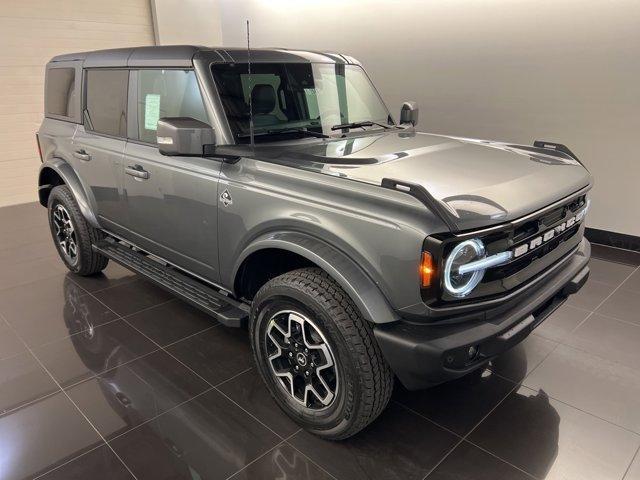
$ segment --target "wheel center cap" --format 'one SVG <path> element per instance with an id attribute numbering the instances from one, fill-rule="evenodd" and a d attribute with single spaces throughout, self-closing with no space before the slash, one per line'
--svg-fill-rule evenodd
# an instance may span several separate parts
<path id="1" fill-rule="evenodd" d="M 296 360 L 299 365 L 303 367 L 306 366 L 307 363 L 307 359 L 304 353 L 298 353 L 296 356 Z"/>

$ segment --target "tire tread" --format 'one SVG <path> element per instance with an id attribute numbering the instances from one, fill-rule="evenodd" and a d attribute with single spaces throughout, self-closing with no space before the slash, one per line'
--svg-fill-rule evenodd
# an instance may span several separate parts
<path id="1" fill-rule="evenodd" d="M 78 242 L 79 270 L 67 264 L 68 268 L 78 275 L 85 276 L 93 275 L 105 269 L 109 261 L 109 259 L 93 250 L 92 245 L 98 242 L 104 238 L 104 233 L 88 224 L 81 212 L 76 200 L 68 186 L 64 185 L 55 186 L 49 197 L 49 211 L 51 211 L 52 204 L 56 199 L 68 209 L 73 221 L 76 232 L 79 237 Z M 64 257 L 60 255 L 62 259 L 66 264 Z"/>
<path id="2" fill-rule="evenodd" d="M 355 403 L 354 419 L 346 430 L 328 438 L 335 440 L 345 439 L 360 431 L 376 419 L 387 406 L 393 390 L 394 377 L 373 335 L 372 329 L 368 321 L 364 319 L 351 299 L 333 278 L 319 268 L 304 268 L 285 273 L 267 282 L 256 296 L 260 296 L 261 291 L 280 285 L 297 288 L 309 295 L 314 297 L 325 307 L 327 315 L 331 318 L 346 341 L 348 348 L 356 363 L 359 374 L 361 401 Z"/>

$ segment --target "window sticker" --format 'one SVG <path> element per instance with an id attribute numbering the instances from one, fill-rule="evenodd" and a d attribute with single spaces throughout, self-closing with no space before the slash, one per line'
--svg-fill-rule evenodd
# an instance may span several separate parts
<path id="1" fill-rule="evenodd" d="M 160 117 L 160 100 L 161 96 L 158 94 L 147 94 L 145 97 L 145 117 L 144 126 L 146 130 L 157 130 L 157 124 Z"/>

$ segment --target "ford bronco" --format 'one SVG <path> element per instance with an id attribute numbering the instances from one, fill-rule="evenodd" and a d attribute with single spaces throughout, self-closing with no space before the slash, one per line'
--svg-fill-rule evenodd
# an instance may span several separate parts
<path id="1" fill-rule="evenodd" d="M 419 111 L 413 101 L 404 103 L 397 123 L 358 61 L 346 55 L 282 49 L 244 49 L 167 46 L 117 49 L 64 55 L 53 58 L 46 67 L 45 116 L 37 135 L 42 163 L 39 175 L 39 202 L 48 208 L 51 233 L 63 263 L 77 275 L 95 275 L 112 259 L 205 311 L 224 326 L 247 327 L 257 369 L 279 406 L 302 427 L 328 439 L 343 439 L 355 434 L 375 419 L 389 402 L 395 376 L 408 390 L 429 387 L 473 372 L 522 340 L 588 279 L 590 246 L 583 234 L 592 176 L 565 145 L 540 141 L 531 146 L 429 134 L 415 131 Z"/>

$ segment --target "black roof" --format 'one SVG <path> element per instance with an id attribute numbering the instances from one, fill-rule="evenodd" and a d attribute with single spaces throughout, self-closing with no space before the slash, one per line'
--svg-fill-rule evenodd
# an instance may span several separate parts
<path id="1" fill-rule="evenodd" d="M 187 67 L 192 65 L 192 60 L 196 55 L 208 58 L 213 62 L 222 63 L 247 63 L 247 48 L 211 47 L 188 45 L 174 45 L 172 46 L 157 46 L 122 48 L 65 54 L 54 57 L 50 62 L 76 61 L 83 61 L 84 67 L 148 67 L 155 66 L 178 67 Z M 354 58 L 342 54 L 277 48 L 251 48 L 251 61 L 256 63 L 265 62 L 283 62 L 359 64 Z"/>

